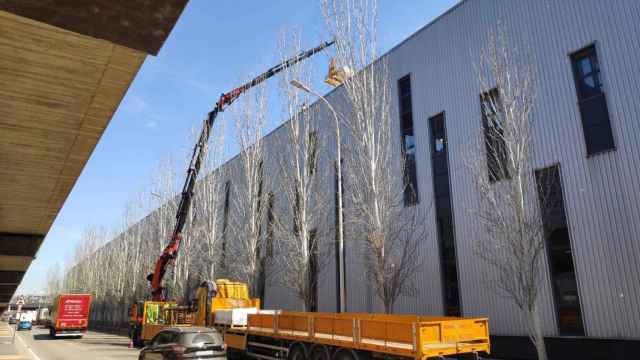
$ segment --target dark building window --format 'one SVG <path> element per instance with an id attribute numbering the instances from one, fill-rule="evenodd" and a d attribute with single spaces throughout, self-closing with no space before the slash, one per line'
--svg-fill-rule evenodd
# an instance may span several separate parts
<path id="1" fill-rule="evenodd" d="M 339 212 L 342 212 L 342 226 L 344 227 L 344 213 L 343 209 L 340 209 L 338 205 L 338 199 L 339 195 L 338 186 L 337 161 L 334 165 L 335 169 L 334 176 L 334 202 L 335 206 L 334 210 L 335 232 L 335 252 L 334 250 L 335 257 L 334 261 L 335 265 L 336 283 L 336 307 L 337 311 L 340 311 L 341 297 L 341 282 L 345 280 L 340 278 L 340 257 L 339 228 L 341 224 L 339 224 Z M 342 256 L 342 269 L 346 272 L 346 256 Z M 344 173 L 342 173 L 341 185 L 343 197 L 344 197 Z M 342 167 L 342 171 L 344 171 L 344 162 L 341 158 Z M 346 284 L 345 287 L 345 298 L 346 296 Z M 345 250 L 343 242 L 343 253 Z M 343 235 L 344 233 L 344 228 L 343 229 Z M 344 208 L 344 201 L 343 206 Z"/>
<path id="2" fill-rule="evenodd" d="M 267 211 L 267 232 L 266 236 L 267 242 L 266 241 L 267 251 L 267 257 L 269 258 L 273 256 L 273 247 L 274 229 L 275 213 L 274 215 L 275 194 L 271 191 L 268 196 Z"/>
<path id="3" fill-rule="evenodd" d="M 221 266 L 224 270 L 226 267 L 226 246 L 229 211 L 230 195 L 230 191 L 231 185 L 230 181 L 226 181 L 224 187 L 224 191 L 225 195 L 224 199 L 223 218 L 222 236 L 221 249 L 221 259 L 220 257 Z"/>
<path id="4" fill-rule="evenodd" d="M 257 246 L 256 253 L 257 264 L 259 264 L 259 269 L 257 283 L 257 292 L 256 296 L 260 298 L 263 303 L 265 298 L 266 290 L 266 258 L 261 255 L 261 248 Z"/>
<path id="5" fill-rule="evenodd" d="M 605 96 L 602 87 L 599 64 L 595 46 L 594 44 L 571 55 L 572 64 L 578 100 L 578 104 L 581 116 L 587 152 L 588 156 L 601 152 L 616 148 L 615 147 Z"/>
<path id="6" fill-rule="evenodd" d="M 257 257 L 259 261 L 260 267 L 258 282 L 258 295 L 261 299 L 262 303 L 265 303 L 266 291 L 267 267 L 267 260 L 273 257 L 274 216 L 274 205 L 275 197 L 274 193 L 270 192 L 267 199 L 267 216 L 266 239 L 266 256 L 261 256 L 261 250 L 258 246 L 256 258 Z"/>
<path id="7" fill-rule="evenodd" d="M 317 158 L 317 131 L 311 131 L 307 133 L 309 137 L 308 142 L 308 172 L 311 176 L 315 174 Z"/>
<path id="8" fill-rule="evenodd" d="M 309 231 L 308 238 L 307 236 L 308 242 L 309 257 L 308 281 L 310 301 L 310 306 L 309 311 L 313 312 L 317 312 L 318 296 L 318 250 L 316 238 L 318 230 L 314 229 Z"/>
<path id="9" fill-rule="evenodd" d="M 552 284 L 557 314 L 559 331 L 561 335 L 585 335 L 582 320 L 579 293 L 574 266 L 572 250 L 565 212 L 559 166 L 552 166 L 535 172 L 541 212 L 546 241 L 546 248 L 550 266 Z"/>
<path id="10" fill-rule="evenodd" d="M 258 219 L 260 212 L 262 203 L 263 185 L 263 162 L 262 160 L 258 163 L 257 176 L 258 186 L 258 190 L 256 202 L 256 213 L 257 211 L 255 218 L 259 220 L 256 221 L 260 221 L 262 219 Z"/>
<path id="11" fill-rule="evenodd" d="M 460 316 L 461 312 L 460 305 L 455 238 L 450 192 L 447 142 L 444 112 L 429 119 L 431 143 L 431 152 L 436 218 L 438 229 L 438 238 L 440 253 L 445 315 L 450 316 Z"/>
<path id="12" fill-rule="evenodd" d="M 299 230 L 301 218 L 300 219 L 301 207 L 301 201 L 299 188 L 296 184 L 294 203 L 293 212 L 293 232 L 296 236 L 299 235 Z M 297 180 L 296 183 L 297 185 Z"/>
<path id="13" fill-rule="evenodd" d="M 416 152 L 412 111 L 412 101 L 410 75 L 406 75 L 398 81 L 399 103 L 399 110 L 401 131 L 402 155 L 404 160 L 403 171 L 404 195 L 404 200 L 405 206 L 411 206 L 419 203 L 416 165 Z"/>
<path id="14" fill-rule="evenodd" d="M 484 133 L 487 162 L 488 174 L 490 181 L 494 182 L 510 178 L 508 166 L 508 156 L 502 123 L 501 112 L 501 103 L 498 88 L 493 89 L 480 95 L 481 110 L 482 116 L 482 124 Z"/>
<path id="15" fill-rule="evenodd" d="M 257 247 L 255 255 L 257 264 L 259 264 L 259 276 L 257 284 L 257 296 L 264 301 L 266 290 L 266 257 L 262 253 L 262 248 Z M 259 160 L 257 172 L 258 188 L 254 220 L 257 224 L 258 234 L 262 234 L 262 223 L 261 212 L 263 188 L 263 161 Z"/>

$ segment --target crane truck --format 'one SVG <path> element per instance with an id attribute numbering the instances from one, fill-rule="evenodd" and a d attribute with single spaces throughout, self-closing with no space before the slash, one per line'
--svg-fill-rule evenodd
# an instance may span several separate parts
<path id="1" fill-rule="evenodd" d="M 399 358 L 425 360 L 441 359 L 445 356 L 455 356 L 459 358 L 478 359 L 480 354 L 490 353 L 489 327 L 487 318 L 436 317 L 430 316 L 360 313 L 341 313 L 297 312 L 260 309 L 260 300 L 249 298 L 246 284 L 219 279 L 217 283 L 218 292 L 212 295 L 210 286 L 205 282 L 197 289 L 195 307 L 166 306 L 161 307 L 152 302 L 145 303 L 145 322 L 150 330 L 154 326 L 161 326 L 158 330 L 169 327 L 203 326 L 216 328 L 223 336 L 229 358 L 283 359 L 308 360 L 368 360 L 372 358 Z"/>
<path id="2" fill-rule="evenodd" d="M 182 233 L 192 201 L 195 186 L 202 162 L 205 157 L 208 141 L 215 121 L 219 113 L 223 111 L 244 93 L 284 70 L 312 56 L 334 44 L 334 40 L 322 43 L 317 47 L 304 51 L 289 59 L 269 69 L 241 86 L 221 95 L 214 107 L 203 122 L 202 130 L 194 147 L 178 205 L 175 224 L 170 241 L 156 261 L 154 272 L 148 275 L 146 279 L 150 282 L 152 303 L 137 302 L 130 308 L 130 334 L 136 344 L 147 339 L 162 327 L 144 327 L 145 314 L 144 309 L 164 308 L 178 305 L 174 302 L 168 301 L 162 281 L 169 265 L 176 257 L 180 248 Z"/>
<path id="3" fill-rule="evenodd" d="M 315 54 L 332 45 L 331 41 L 304 52 L 270 69 L 242 86 L 222 95 L 204 122 L 202 131 L 194 149 L 176 216 L 176 224 L 170 241 L 156 262 L 155 271 L 147 277 L 151 285 L 152 300 L 138 302 L 131 307 L 131 336 L 136 345 L 153 340 L 156 334 L 166 327 L 197 326 L 214 327 L 222 334 L 230 356 L 249 357 L 259 359 L 332 360 L 361 360 L 376 357 L 383 358 L 438 359 L 452 355 L 460 357 L 478 358 L 478 354 L 490 352 L 488 318 L 435 317 L 412 315 L 397 315 L 362 313 L 335 313 L 295 312 L 261 309 L 260 300 L 250 298 L 247 289 L 247 284 L 231 282 L 227 280 L 203 281 L 197 289 L 194 306 L 180 306 L 176 302 L 167 300 L 162 280 L 169 264 L 177 255 L 182 237 L 182 231 L 190 205 L 197 177 L 212 127 L 217 115 L 245 92 L 285 69 Z"/>

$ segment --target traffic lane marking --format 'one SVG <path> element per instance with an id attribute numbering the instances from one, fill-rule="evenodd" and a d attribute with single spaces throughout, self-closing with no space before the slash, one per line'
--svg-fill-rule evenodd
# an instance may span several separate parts
<path id="1" fill-rule="evenodd" d="M 46 335 L 43 329 L 37 328 L 36 332 L 33 333 L 35 342 L 32 343 L 33 351 L 42 356 L 41 360 L 45 360 L 49 359 L 48 349 L 41 346 L 54 346 L 56 347 L 49 349 L 55 353 L 50 354 L 57 359 L 63 359 L 66 357 L 59 357 L 59 350 L 68 347 L 66 351 L 70 351 L 77 355 L 82 359 L 103 360 L 123 360 L 127 359 L 134 360 L 138 358 L 139 353 L 139 349 L 129 349 L 127 338 L 123 336 L 102 333 L 88 332 L 82 339 L 62 338 L 52 341 L 48 336 L 48 331 Z M 22 341 L 29 342 L 29 338 L 23 338 Z"/>
<path id="2" fill-rule="evenodd" d="M 22 336 L 16 336 L 22 345 L 27 351 L 31 356 L 32 359 L 35 360 L 41 360 L 36 353 L 32 350 L 30 346 L 28 346 L 24 340 L 23 341 Z"/>

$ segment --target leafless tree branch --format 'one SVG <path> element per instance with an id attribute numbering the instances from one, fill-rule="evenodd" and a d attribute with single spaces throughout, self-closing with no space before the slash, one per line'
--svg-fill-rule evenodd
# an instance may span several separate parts
<path id="1" fill-rule="evenodd" d="M 515 304 L 527 315 L 530 337 L 537 349 L 539 359 L 546 359 L 538 305 L 543 271 L 544 239 L 543 212 L 549 207 L 551 184 L 535 184 L 532 139 L 532 113 L 535 103 L 534 73 L 528 55 L 521 52 L 510 40 L 505 27 L 501 23 L 497 30 L 490 32 L 488 44 L 481 54 L 480 66 L 475 67 L 482 94 L 481 100 L 484 117 L 483 128 L 471 153 L 483 156 L 470 156 L 470 165 L 479 199 L 478 207 L 472 211 L 479 220 L 484 231 L 475 244 L 475 253 L 491 267 L 489 285 Z"/>

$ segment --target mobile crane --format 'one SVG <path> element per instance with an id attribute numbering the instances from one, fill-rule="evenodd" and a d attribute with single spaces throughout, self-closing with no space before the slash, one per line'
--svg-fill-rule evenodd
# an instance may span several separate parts
<path id="1" fill-rule="evenodd" d="M 208 281 L 202 282 L 196 292 L 195 307 L 182 307 L 171 301 L 167 301 L 162 281 L 168 265 L 176 256 L 179 248 L 186 216 L 189 210 L 192 194 L 209 135 L 217 114 L 234 101 L 243 93 L 288 67 L 307 58 L 333 44 L 326 42 L 315 48 L 304 52 L 276 66 L 242 86 L 222 95 L 204 123 L 202 132 L 193 152 L 176 218 L 176 225 L 170 242 L 158 259 L 153 273 L 148 276 L 151 286 L 153 300 L 142 303 L 132 313 L 132 320 L 139 324 L 137 336 L 140 340 L 149 340 L 165 327 L 196 326 L 214 327 L 222 334 L 228 354 L 248 358 L 275 360 L 279 359 L 312 360 L 368 360 L 374 358 L 400 358 L 420 360 L 437 360 L 449 355 L 479 360 L 478 353 L 490 353 L 489 327 L 488 319 L 483 317 L 474 318 L 356 313 L 331 313 L 293 312 L 277 310 L 260 310 L 260 299 L 249 298 L 246 284 L 219 279 L 215 283 Z M 333 61 L 328 76 L 339 84 L 352 74 L 346 71 L 341 74 Z M 212 291 L 216 286 L 219 291 Z"/>
<path id="2" fill-rule="evenodd" d="M 241 86 L 221 95 L 212 111 L 209 112 L 207 117 L 203 122 L 202 130 L 193 150 L 176 215 L 176 222 L 169 243 L 164 249 L 155 263 L 154 272 L 148 275 L 146 279 L 150 282 L 152 302 L 159 303 L 175 304 L 175 302 L 168 302 L 166 291 L 162 284 L 163 278 L 171 261 L 175 260 L 181 245 L 182 233 L 192 201 L 195 186 L 202 162 L 205 157 L 208 141 L 216 119 L 219 113 L 222 112 L 243 94 L 252 88 L 260 84 L 284 70 L 310 57 L 334 44 L 334 41 L 327 41 L 314 48 L 304 51 L 289 59 L 269 69 Z M 143 319 L 141 311 L 144 307 L 143 302 L 136 302 L 131 309 L 131 335 L 135 343 L 139 334 Z"/>

